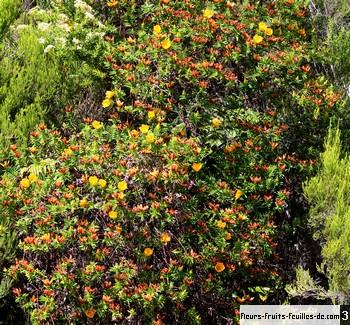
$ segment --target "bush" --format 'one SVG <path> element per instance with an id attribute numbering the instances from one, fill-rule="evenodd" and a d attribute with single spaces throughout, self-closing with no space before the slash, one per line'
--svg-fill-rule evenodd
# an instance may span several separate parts
<path id="1" fill-rule="evenodd" d="M 107 28 L 102 59 L 108 71 L 110 85 L 100 106 L 101 119 L 84 117 L 85 124 L 75 133 L 69 127 L 76 111 L 75 105 L 68 110 L 62 133 L 43 124 L 31 133 L 30 143 L 23 149 L 15 145 L 1 157 L 4 173 L 1 178 L 0 203 L 13 222 L 19 241 L 17 259 L 6 273 L 17 282 L 13 292 L 31 323 L 38 324 L 51 320 L 66 323 L 104 323 L 119 320 L 135 323 L 222 323 L 235 317 L 239 303 L 265 303 L 281 285 L 276 249 L 277 223 L 293 192 L 293 174 L 306 172 L 313 163 L 332 110 L 337 110 L 338 94 L 321 78 L 315 78 L 310 70 L 307 41 L 308 30 L 304 23 L 305 7 L 303 1 L 267 2 L 258 6 L 219 1 L 205 7 L 202 1 L 163 1 L 159 2 L 141 1 L 114 1 L 95 7 L 113 28 Z M 77 1 L 66 10 L 71 15 L 91 17 L 91 8 L 85 1 Z M 97 58 L 99 52 L 84 51 L 74 39 L 77 46 L 77 57 Z M 83 39 L 86 35 L 78 29 L 77 34 Z"/>
<path id="2" fill-rule="evenodd" d="M 315 234 L 315 238 L 319 239 L 323 247 L 322 254 L 327 273 L 331 295 L 336 294 L 336 298 L 341 301 L 348 301 L 350 296 L 350 286 L 348 272 L 350 261 L 350 257 L 348 247 L 350 225 L 349 224 L 349 201 L 350 185 L 349 172 L 350 160 L 348 156 L 341 157 L 341 151 L 340 134 L 339 130 L 332 128 L 329 132 L 325 145 L 325 150 L 321 157 L 321 166 L 316 176 L 310 179 L 304 186 L 304 191 L 310 204 L 310 215 L 309 223 Z"/>

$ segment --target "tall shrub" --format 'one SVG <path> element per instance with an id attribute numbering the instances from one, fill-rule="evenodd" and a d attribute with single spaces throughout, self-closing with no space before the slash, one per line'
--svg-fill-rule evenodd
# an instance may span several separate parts
<path id="1" fill-rule="evenodd" d="M 350 204 L 350 159 L 349 155 L 341 156 L 342 147 L 340 141 L 340 131 L 334 128 L 329 131 L 325 144 L 325 150 L 321 157 L 321 166 L 316 176 L 312 178 L 304 184 L 304 192 L 310 204 L 310 209 L 309 224 L 314 231 L 316 239 L 320 240 L 322 247 L 322 255 L 327 271 L 327 275 L 329 279 L 330 292 L 336 293 L 339 299 L 350 300 L 350 282 L 348 272 L 350 265 L 350 253 L 348 244 L 350 239 L 350 212 L 349 208 Z"/>

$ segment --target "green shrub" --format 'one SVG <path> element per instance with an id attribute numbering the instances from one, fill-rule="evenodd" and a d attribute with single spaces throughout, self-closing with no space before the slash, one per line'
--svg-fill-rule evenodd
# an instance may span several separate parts
<path id="1" fill-rule="evenodd" d="M 326 266 L 330 289 L 332 295 L 336 294 L 338 299 L 344 299 L 349 300 L 350 294 L 350 285 L 348 273 L 350 262 L 350 257 L 348 245 L 350 237 L 349 211 L 350 197 L 350 159 L 347 155 L 343 157 L 341 155 L 342 147 L 340 141 L 340 130 L 332 128 L 329 132 L 325 145 L 325 150 L 321 157 L 321 166 L 316 176 L 310 179 L 304 186 L 304 192 L 310 204 L 310 210 L 309 223 L 315 234 L 315 238 L 321 241 L 322 249 L 322 253 L 323 261 Z"/>

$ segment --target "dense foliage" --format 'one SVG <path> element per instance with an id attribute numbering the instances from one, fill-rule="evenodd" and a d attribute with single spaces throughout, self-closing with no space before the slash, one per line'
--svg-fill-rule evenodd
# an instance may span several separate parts
<path id="1" fill-rule="evenodd" d="M 0 72 L 3 77 L 1 121 L 14 121 L 14 128 L 2 127 L 2 137 L 10 135 L 16 140 L 1 151 L 0 204 L 1 208 L 0 235 L 18 237 L 14 260 L 11 255 L 2 257 L 4 283 L 13 283 L 11 291 L 31 324 L 43 324 L 48 322 L 105 324 L 114 321 L 136 324 L 226 323 L 236 318 L 241 303 L 272 303 L 277 291 L 283 289 L 278 242 L 285 234 L 283 213 L 297 193 L 301 180 L 315 164 L 330 118 L 341 110 L 340 95 L 323 77 L 314 75 L 311 68 L 310 29 L 306 20 L 307 10 L 305 1 L 266 1 L 235 3 L 228 1 L 125 1 L 93 2 L 77 0 L 68 2 L 53 1 L 44 11 L 36 7 L 27 12 L 16 32 L 7 34 L 7 40 L 15 39 L 15 46 L 4 46 L 4 67 Z M 57 122 L 55 127 L 44 123 L 34 126 L 39 120 Z M 10 74 L 12 64 L 19 70 L 15 77 Z M 34 92 L 25 92 L 29 84 Z"/>

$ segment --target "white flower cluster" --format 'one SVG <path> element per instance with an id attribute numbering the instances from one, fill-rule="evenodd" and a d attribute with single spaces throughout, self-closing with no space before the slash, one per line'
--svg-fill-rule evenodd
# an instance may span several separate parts
<path id="1" fill-rule="evenodd" d="M 83 12 L 87 13 L 91 13 L 92 11 L 92 7 L 85 2 L 86 1 L 79 0 L 75 0 L 74 3 L 74 7 L 77 9 L 81 10 Z"/>

